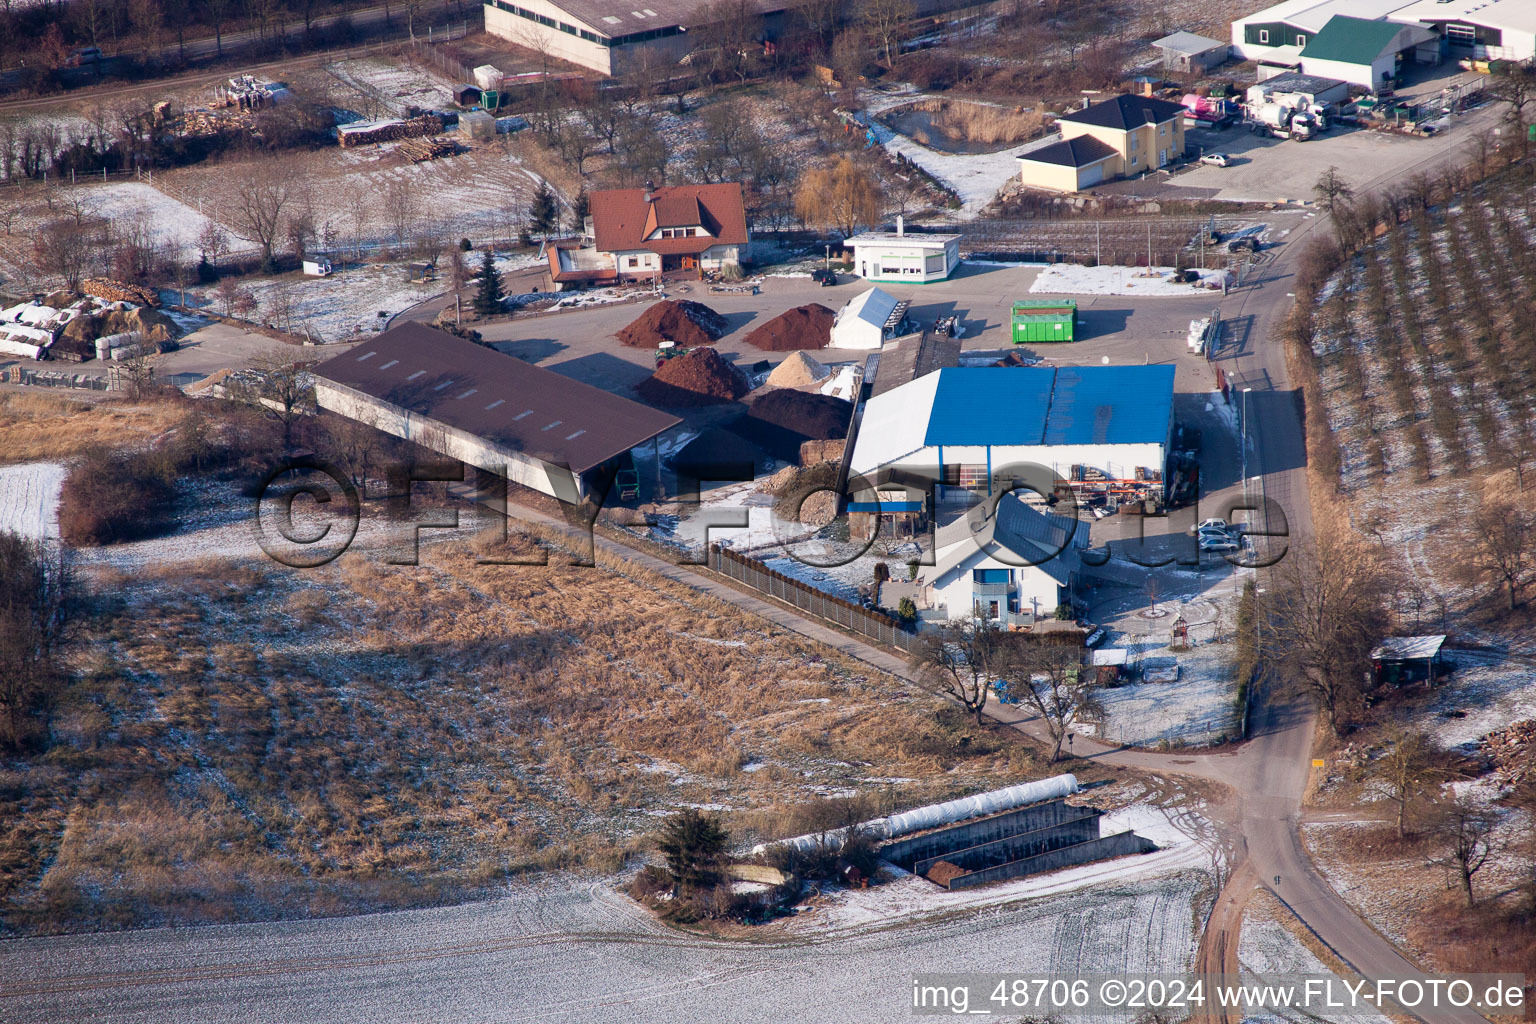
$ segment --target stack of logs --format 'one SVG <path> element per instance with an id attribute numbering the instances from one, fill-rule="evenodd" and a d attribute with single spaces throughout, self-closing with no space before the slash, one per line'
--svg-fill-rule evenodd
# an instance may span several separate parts
<path id="1" fill-rule="evenodd" d="M 419 163 L 442 157 L 453 155 L 456 150 L 456 145 L 452 140 L 441 137 L 409 139 L 399 147 L 400 152 L 414 163 Z"/>
<path id="2" fill-rule="evenodd" d="M 158 307 L 160 303 L 159 296 L 153 289 L 108 279 L 87 279 L 82 282 L 80 288 L 83 293 L 108 302 L 127 302 L 139 306 Z"/>
<path id="3" fill-rule="evenodd" d="M 440 118 L 430 113 L 409 119 L 382 124 L 372 128 L 338 132 L 340 146 L 346 148 L 388 141 L 433 135 L 442 131 L 443 124 Z"/>
<path id="4" fill-rule="evenodd" d="M 1536 720 L 1521 720 L 1503 729 L 1493 731 L 1483 740 L 1483 746 L 1495 763 L 1500 774 L 1509 782 L 1517 785 L 1524 781 L 1532 769 L 1532 751 L 1536 741 Z"/>

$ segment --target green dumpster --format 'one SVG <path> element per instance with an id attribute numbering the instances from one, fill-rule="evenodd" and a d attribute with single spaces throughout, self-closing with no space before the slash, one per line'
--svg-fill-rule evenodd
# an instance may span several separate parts
<path id="1" fill-rule="evenodd" d="M 1012 305 L 1012 339 L 1014 344 L 1065 342 L 1074 342 L 1077 308 L 1075 300 L 1019 300 Z"/>

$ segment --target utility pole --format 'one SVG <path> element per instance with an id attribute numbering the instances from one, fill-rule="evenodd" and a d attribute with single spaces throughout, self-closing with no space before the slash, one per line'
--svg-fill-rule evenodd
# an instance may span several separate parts
<path id="1" fill-rule="evenodd" d="M 1245 505 L 1249 504 L 1249 482 L 1246 467 L 1246 454 L 1247 448 L 1246 437 L 1248 422 L 1248 395 L 1252 391 L 1252 387 L 1243 387 L 1243 393 L 1241 423 L 1241 458 L 1243 489 L 1243 496 Z"/>

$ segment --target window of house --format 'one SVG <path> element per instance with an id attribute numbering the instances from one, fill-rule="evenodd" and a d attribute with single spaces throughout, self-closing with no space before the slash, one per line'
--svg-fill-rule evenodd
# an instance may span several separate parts
<path id="1" fill-rule="evenodd" d="M 1262 44 L 1268 44 L 1270 40 L 1269 37 L 1269 29 L 1260 29 L 1258 34 L 1259 36 L 1259 42 Z"/>
<path id="2" fill-rule="evenodd" d="M 1010 583 L 1011 570 L 1004 568 L 980 568 L 973 570 L 973 581 L 982 584 L 1005 584 Z"/>
<path id="3" fill-rule="evenodd" d="M 988 482 L 988 472 L 985 464 L 965 464 L 960 466 L 959 481 L 959 486 L 974 490 L 985 489 Z"/>
<path id="4" fill-rule="evenodd" d="M 1295 45 L 1299 47 L 1305 47 L 1307 38 L 1305 34 L 1297 34 L 1295 41 Z"/>
<path id="5" fill-rule="evenodd" d="M 638 257 L 630 256 L 632 257 L 628 257 L 628 268 L 639 268 L 639 261 Z"/>

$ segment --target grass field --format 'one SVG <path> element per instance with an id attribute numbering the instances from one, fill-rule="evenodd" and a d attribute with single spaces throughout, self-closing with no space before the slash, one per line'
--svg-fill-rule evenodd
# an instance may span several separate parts
<path id="1" fill-rule="evenodd" d="M 66 460 L 86 448 L 100 444 L 119 445 L 158 435 L 178 424 L 187 413 L 183 406 L 159 402 L 132 403 L 124 399 L 102 399 L 97 393 L 73 398 L 50 392 L 0 391 L 0 464 Z"/>
<path id="2" fill-rule="evenodd" d="M 72 657 L 78 678 L 58 710 L 55 747 L 38 761 L 7 765 L 0 775 L 0 908 L 6 931 L 142 925 L 343 912 L 471 898 L 511 874 L 547 867 L 617 868 L 664 815 L 687 804 L 720 810 L 745 842 L 773 831 L 787 808 L 824 797 L 868 794 L 880 808 L 990 788 L 1044 773 L 1027 748 L 977 729 L 926 693 L 906 691 L 860 664 L 621 561 L 574 568 L 555 553 L 549 566 L 481 566 L 469 541 L 426 549 L 421 567 L 388 566 L 371 555 L 351 554 L 324 570 L 301 572 L 254 560 L 208 558 L 195 532 L 109 549 L 85 560 L 93 598 Z"/>

